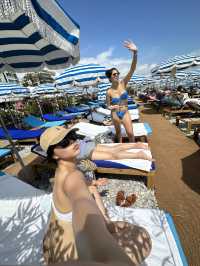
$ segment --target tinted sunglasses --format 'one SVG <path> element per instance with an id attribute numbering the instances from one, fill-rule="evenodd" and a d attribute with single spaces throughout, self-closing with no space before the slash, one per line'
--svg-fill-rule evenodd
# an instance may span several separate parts
<path id="1" fill-rule="evenodd" d="M 119 71 L 118 73 L 113 73 L 112 76 L 119 76 L 120 75 Z"/>
<path id="2" fill-rule="evenodd" d="M 66 137 L 57 144 L 54 146 L 58 147 L 65 148 L 70 145 L 77 140 L 77 136 L 76 133 L 72 132 L 74 133 L 70 134 L 70 138 L 69 136 Z"/>

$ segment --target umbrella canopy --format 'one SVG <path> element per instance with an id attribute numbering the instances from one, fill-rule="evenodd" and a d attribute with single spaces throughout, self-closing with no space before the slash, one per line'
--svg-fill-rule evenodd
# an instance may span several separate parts
<path id="1" fill-rule="evenodd" d="M 97 94 L 98 100 L 101 101 L 105 101 L 106 99 L 106 95 L 108 88 L 112 87 L 111 86 L 111 83 L 101 83 L 103 84 L 99 84 L 98 89 L 99 87 L 99 90 Z"/>
<path id="2" fill-rule="evenodd" d="M 87 86 L 93 85 L 95 81 L 98 77 L 99 79 L 100 77 L 101 81 L 106 81 L 107 79 L 105 75 L 106 68 L 97 64 L 90 64 L 86 65 L 81 65 L 73 67 L 67 69 L 62 73 L 56 77 L 55 81 L 58 89 L 66 89 L 71 88 L 74 84 L 82 87 Z"/>
<path id="3" fill-rule="evenodd" d="M 4 0 L 0 0 L 0 40 L 1 44 L 0 51 L 0 71 L 7 71 L 24 72 L 41 70 L 45 67 L 52 69 L 57 69 L 64 68 L 72 64 L 76 64 L 79 60 L 79 26 L 59 5 L 56 0 Z"/>
<path id="4" fill-rule="evenodd" d="M 167 73 L 174 72 L 174 74 L 175 74 L 177 70 L 185 69 L 193 66 L 197 66 L 200 65 L 200 56 L 183 55 L 181 56 L 175 56 L 175 57 L 163 62 L 162 63 L 151 70 L 152 75 L 159 75 L 163 73 Z"/>
<path id="5" fill-rule="evenodd" d="M 56 93 L 57 91 L 55 85 L 55 84 L 50 83 L 48 84 L 41 84 L 33 89 L 32 92 L 34 94 L 47 94 Z"/>
<path id="6" fill-rule="evenodd" d="M 142 85 L 147 84 L 155 81 L 151 78 L 153 77 L 147 76 L 133 75 L 130 80 L 128 84 L 130 85 L 135 84 L 144 84 Z"/>
<path id="7" fill-rule="evenodd" d="M 26 97 L 30 95 L 29 89 L 18 84 L 6 83 L 0 83 L 0 91 L 1 101 L 9 101 L 10 97 L 12 97 L 12 98 L 17 96 L 18 97 L 22 97 L 20 98 Z"/>

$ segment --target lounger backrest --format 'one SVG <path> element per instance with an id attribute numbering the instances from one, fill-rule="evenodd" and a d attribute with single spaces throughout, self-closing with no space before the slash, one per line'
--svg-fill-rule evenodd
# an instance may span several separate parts
<path id="1" fill-rule="evenodd" d="M 23 117 L 23 122 L 28 125 L 32 127 L 39 127 L 44 125 L 44 122 L 42 121 L 38 118 L 32 115 L 30 115 L 28 116 L 24 118 Z"/>

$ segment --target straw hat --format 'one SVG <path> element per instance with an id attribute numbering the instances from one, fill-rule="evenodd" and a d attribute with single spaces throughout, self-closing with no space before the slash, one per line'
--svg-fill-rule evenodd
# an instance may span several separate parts
<path id="1" fill-rule="evenodd" d="M 65 138 L 65 137 L 69 132 L 78 130 L 78 128 L 71 128 L 67 129 L 61 126 L 57 126 L 53 127 L 46 129 L 43 133 L 40 138 L 40 145 L 43 150 L 47 152 L 49 146 L 57 144 Z"/>

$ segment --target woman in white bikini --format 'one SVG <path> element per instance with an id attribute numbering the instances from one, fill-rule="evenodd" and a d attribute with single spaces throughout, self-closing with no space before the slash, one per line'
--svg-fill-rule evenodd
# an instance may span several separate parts
<path id="1" fill-rule="evenodd" d="M 62 262 L 67 261 L 70 259 L 76 260 L 82 257 L 79 253 L 79 245 L 83 247 L 89 243 L 82 243 L 80 237 L 75 244 L 74 232 L 76 228 L 72 226 L 72 214 L 73 206 L 72 201 L 68 195 L 68 182 L 69 178 L 75 177 L 81 175 L 76 166 L 77 164 L 77 158 L 80 154 L 80 148 L 78 143 L 76 143 L 77 137 L 75 130 L 77 129 L 66 129 L 62 127 L 54 127 L 46 130 L 42 135 L 40 139 L 40 144 L 43 150 L 47 152 L 48 158 L 56 160 L 57 166 L 55 176 L 52 199 L 52 209 L 49 227 L 45 236 L 43 245 L 45 262 L 49 263 Z M 142 241 L 148 244 L 140 250 L 140 257 L 136 254 L 132 253 L 131 258 L 133 261 L 142 260 L 149 254 L 151 245 L 148 234 L 144 229 L 139 228 L 129 237 L 134 237 L 137 230 L 137 235 L 140 239 L 138 243 Z M 94 195 L 101 213 L 102 219 L 104 218 L 104 222 L 115 237 L 123 245 L 123 241 L 119 240 L 119 236 L 114 225 L 106 223 L 107 218 L 104 207 L 100 198 L 99 198 Z M 82 197 L 86 190 L 85 185 L 79 183 L 72 189 L 79 191 L 78 197 Z M 96 230 L 93 229 L 93 234 L 95 231 L 94 241 L 101 231 L 98 231 L 98 221 L 92 225 Z M 128 228 L 122 223 L 118 223 L 118 231 L 123 230 L 121 228 L 128 229 L 130 234 L 130 228 Z M 79 217 L 82 213 L 84 217 L 86 209 L 79 210 Z M 129 246 L 129 254 L 131 249 Z M 91 155 L 93 158 L 93 153 Z"/>

